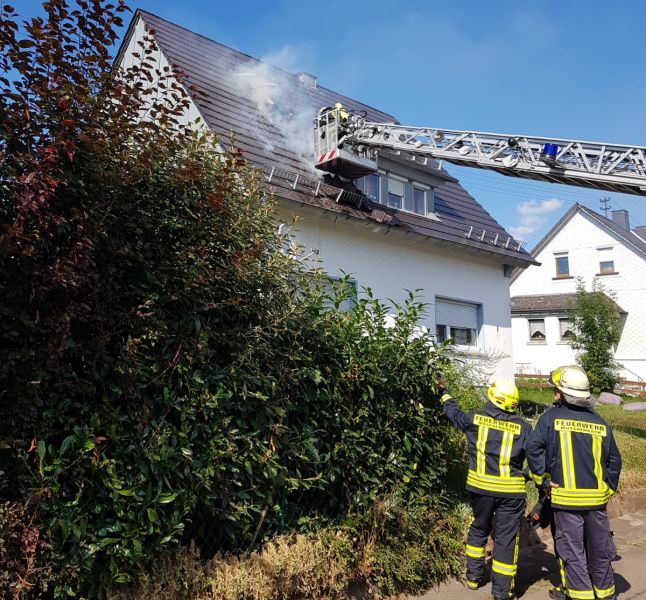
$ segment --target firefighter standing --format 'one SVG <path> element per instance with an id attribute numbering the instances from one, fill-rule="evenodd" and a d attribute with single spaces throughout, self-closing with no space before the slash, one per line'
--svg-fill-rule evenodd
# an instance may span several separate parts
<path id="1" fill-rule="evenodd" d="M 523 418 L 516 414 L 520 394 L 512 380 L 499 380 L 488 388 L 488 401 L 482 410 L 464 413 L 440 383 L 440 392 L 445 414 L 454 426 L 466 434 L 470 458 L 466 488 L 470 493 L 473 512 L 473 520 L 469 529 L 466 546 L 467 564 L 467 586 L 471 589 L 477 589 L 484 584 L 485 547 L 489 536 L 493 531 L 494 541 L 492 568 L 492 592 L 495 600 L 503 600 L 513 597 L 512 590 L 517 570 L 518 554 L 518 533 L 525 506 L 525 478 L 522 472 L 530 426 Z"/>
<path id="2" fill-rule="evenodd" d="M 551 494 L 551 501 L 554 512 L 556 550 L 565 573 L 566 591 L 554 590 L 549 594 L 554 598 L 571 598 L 575 600 L 614 599 L 616 594 L 611 563 L 615 551 L 609 527 L 606 505 L 612 494 L 617 490 L 621 466 L 621 458 L 610 427 L 592 408 L 588 377 L 580 366 L 562 366 L 551 373 L 550 382 L 554 387 L 555 399 L 560 399 L 561 403 L 543 414 L 539 419 L 528 444 L 528 463 L 533 479 Z"/>

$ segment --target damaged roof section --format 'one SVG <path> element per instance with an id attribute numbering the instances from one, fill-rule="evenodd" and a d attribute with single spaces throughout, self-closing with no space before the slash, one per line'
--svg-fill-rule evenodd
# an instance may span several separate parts
<path id="1" fill-rule="evenodd" d="M 434 188 L 436 219 L 388 208 L 372 202 L 348 185 L 345 190 L 327 180 L 314 168 L 313 121 L 320 108 L 341 102 L 346 109 L 356 111 L 374 122 L 397 123 L 395 117 L 319 85 L 312 76 L 287 72 L 139 9 L 121 46 L 123 51 L 139 17 L 152 32 L 165 57 L 182 76 L 186 85 L 199 91 L 191 94 L 196 107 L 209 127 L 224 140 L 232 137 L 247 159 L 260 168 L 270 188 L 277 196 L 386 226 L 399 228 L 445 244 L 456 245 L 495 256 L 505 263 L 524 267 L 536 262 L 456 180 L 434 160 L 418 161 L 409 156 L 383 152 L 383 157 L 389 161 L 408 165 L 438 177 L 438 186 Z"/>

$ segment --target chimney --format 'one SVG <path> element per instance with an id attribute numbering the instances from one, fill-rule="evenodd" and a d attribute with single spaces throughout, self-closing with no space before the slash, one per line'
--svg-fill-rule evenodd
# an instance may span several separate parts
<path id="1" fill-rule="evenodd" d="M 611 212 L 612 217 L 612 221 L 617 225 L 627 231 L 630 231 L 629 214 L 627 210 L 615 210 Z"/>
<path id="2" fill-rule="evenodd" d="M 297 74 L 299 79 L 303 85 L 312 89 L 317 89 L 317 77 L 302 71 Z"/>

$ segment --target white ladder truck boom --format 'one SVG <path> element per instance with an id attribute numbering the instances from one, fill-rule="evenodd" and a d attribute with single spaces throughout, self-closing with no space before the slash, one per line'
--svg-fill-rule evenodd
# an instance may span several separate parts
<path id="1" fill-rule="evenodd" d="M 646 147 L 529 136 L 408 126 L 367 121 L 363 116 L 337 108 L 321 112 L 316 118 L 314 132 L 317 169 L 352 179 L 377 172 L 376 156 L 379 149 L 407 154 L 418 160 L 428 158 L 495 171 L 510 176 L 637 195 L 646 195 Z"/>

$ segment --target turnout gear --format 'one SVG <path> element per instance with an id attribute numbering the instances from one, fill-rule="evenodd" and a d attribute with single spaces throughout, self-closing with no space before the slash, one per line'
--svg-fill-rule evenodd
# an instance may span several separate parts
<path id="1" fill-rule="evenodd" d="M 340 121 L 347 121 L 348 117 L 348 113 L 340 102 L 337 102 L 334 107 L 336 110 Z"/>
<path id="2" fill-rule="evenodd" d="M 559 486 L 551 489 L 552 507 L 576 510 L 604 508 L 609 499 L 617 489 L 621 467 L 621 458 L 609 425 L 591 409 L 572 405 L 566 402 L 547 411 L 540 417 L 529 439 L 527 456 L 530 472 L 535 482 L 539 485 L 550 479 Z"/>
<path id="3" fill-rule="evenodd" d="M 499 380 L 496 380 L 488 389 L 487 395 L 490 401 L 496 406 L 502 410 L 508 412 L 515 412 L 518 406 L 519 400 L 519 392 L 514 382 L 506 379 Z"/>
<path id="4" fill-rule="evenodd" d="M 466 579 L 469 589 L 478 589 L 485 578 L 485 547 L 491 532 L 495 535 L 491 570 L 492 592 L 494 598 L 509 598 L 517 572 L 519 545 L 519 529 L 525 505 L 525 498 L 500 498 L 471 493 L 471 504 L 474 517 L 468 532 L 466 545 L 467 565 Z"/>
<path id="5" fill-rule="evenodd" d="M 555 550 L 560 563 L 564 584 L 557 592 L 574 600 L 615 599 L 614 577 L 611 564 L 614 552 L 606 510 L 607 501 L 617 489 L 621 467 L 621 459 L 610 426 L 588 406 L 581 405 L 590 402 L 588 379 L 584 372 L 577 366 L 567 366 L 554 370 L 549 379 L 557 389 L 560 402 L 540 417 L 529 439 L 527 455 L 530 472 L 535 481 L 551 491 L 551 502 L 553 510 Z"/>
<path id="6" fill-rule="evenodd" d="M 595 600 L 614 599 L 616 593 L 611 560 L 615 557 L 616 551 L 610 530 L 606 510 L 585 510 L 577 511 L 556 509 L 554 513 L 556 526 L 555 544 L 559 556 L 565 567 L 566 595 L 573 600 Z"/>
<path id="7" fill-rule="evenodd" d="M 474 517 L 469 530 L 466 544 L 467 566 L 467 586 L 471 589 L 477 589 L 482 585 L 484 577 L 485 547 L 489 535 L 493 533 L 494 543 L 492 569 L 492 591 L 495 598 L 506 599 L 510 598 L 517 570 L 518 554 L 518 534 L 525 506 L 525 478 L 522 471 L 526 445 L 530 429 L 529 424 L 519 416 L 491 402 L 487 402 L 483 410 L 464 413 L 445 389 L 441 387 L 440 392 L 445 415 L 454 426 L 466 434 L 470 458 L 466 488 L 471 494 L 471 503 Z M 497 398 L 504 393 L 513 399 L 514 391 L 511 387 L 497 384 L 493 386 Z"/>
<path id="8" fill-rule="evenodd" d="M 449 394 L 444 389 L 441 397 L 444 407 L 444 413 L 451 423 L 466 434 L 470 458 L 466 489 L 471 492 L 497 497 L 508 497 L 525 498 L 525 479 L 522 472 L 526 446 L 530 428 L 529 424 L 520 416 L 503 410 L 489 401 L 482 410 L 464 413 Z"/>

